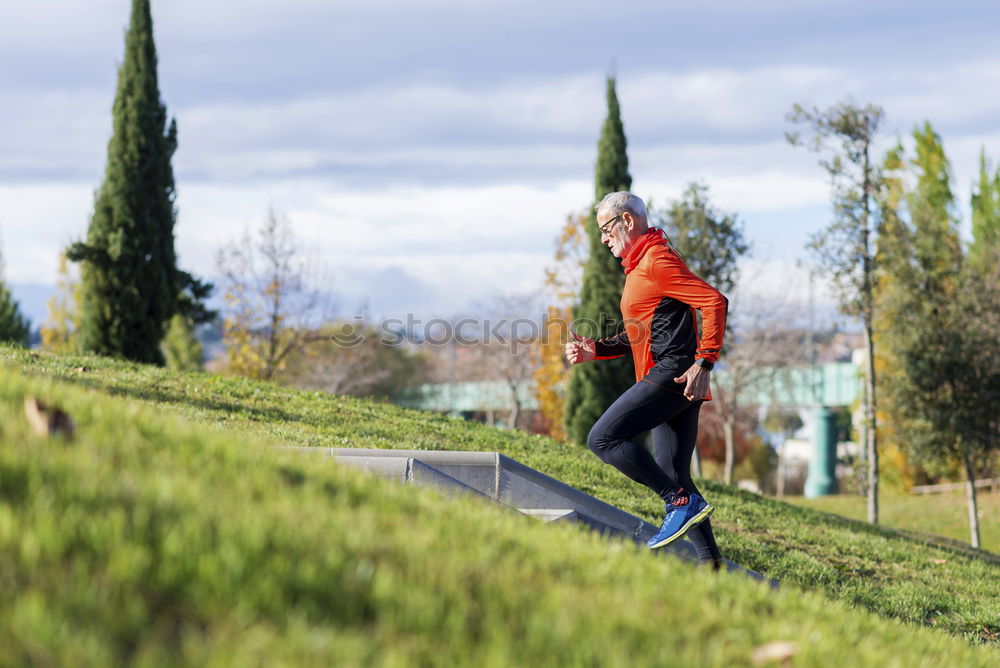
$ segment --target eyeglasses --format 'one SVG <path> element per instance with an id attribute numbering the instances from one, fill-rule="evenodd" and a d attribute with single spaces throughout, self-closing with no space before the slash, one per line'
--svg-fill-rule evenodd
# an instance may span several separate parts
<path id="1" fill-rule="evenodd" d="M 604 224 L 599 226 L 599 231 L 600 229 L 602 235 L 609 236 L 614 223 L 621 218 L 623 214 L 618 214 L 604 223 Z"/>

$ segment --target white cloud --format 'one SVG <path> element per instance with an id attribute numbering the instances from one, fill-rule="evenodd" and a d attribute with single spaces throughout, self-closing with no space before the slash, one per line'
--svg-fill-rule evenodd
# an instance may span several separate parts
<path id="1" fill-rule="evenodd" d="M 909 123 L 921 122 L 926 119 L 956 128 L 968 123 L 986 121 L 992 124 L 996 122 L 996 112 L 1000 87 L 1000 59 L 991 58 L 961 62 L 936 69 L 886 73 L 879 77 L 884 86 L 881 95 L 871 97 Z M 873 94 L 878 88 L 872 87 Z"/>
<path id="2" fill-rule="evenodd" d="M 458 311 L 495 294 L 534 291 L 541 285 L 544 267 L 551 259 L 555 238 L 565 218 L 589 197 L 590 183 L 567 183 L 548 188 L 517 186 L 430 189 L 414 188 L 367 192 L 336 189 L 320 181 L 272 182 L 265 187 L 192 184 L 180 189 L 176 242 L 181 266 L 209 279 L 216 274 L 215 253 L 219 247 L 240 237 L 245 229 L 256 230 L 271 205 L 286 213 L 308 256 L 326 268 L 327 286 L 342 295 L 345 306 L 351 307 L 369 298 L 373 312 L 380 314 L 405 307 L 396 293 L 412 291 L 413 286 L 392 287 L 391 277 L 413 277 L 425 295 L 413 303 L 426 310 L 437 304 L 445 312 Z M 30 184 L 0 187 L 0 232 L 5 249 L 8 280 L 54 284 L 59 250 L 70 241 L 85 235 L 92 195 L 89 185 Z M 366 290 L 373 281 L 380 295 Z"/>
<path id="3" fill-rule="evenodd" d="M 59 254 L 70 242 L 84 237 L 92 204 L 92 186 L 77 184 L 44 184 L 0 185 L 0 243 L 2 243 L 7 280 L 14 282 L 55 284 Z"/>
<path id="4" fill-rule="evenodd" d="M 812 274 L 809 265 L 791 258 L 778 256 L 766 257 L 757 256 L 745 259 L 740 264 L 740 282 L 733 294 L 729 295 L 731 316 L 737 328 L 744 323 L 748 324 L 764 313 L 782 313 L 785 326 L 825 328 L 852 323 L 851 319 L 841 314 L 829 280 L 825 277 Z"/>
<path id="5" fill-rule="evenodd" d="M 111 133 L 111 92 L 100 95 L 93 91 L 56 89 L 40 92 L 4 91 L 4 108 L 0 113 L 0 121 L 5 129 L 0 135 L 0 174 L 10 177 L 51 174 L 51 181 L 71 181 L 79 179 L 81 175 L 97 174 L 103 167 L 107 143 Z"/>
<path id="6" fill-rule="evenodd" d="M 782 211 L 829 201 L 829 187 L 824 173 L 817 164 L 815 155 L 795 149 L 780 141 L 748 144 L 687 144 L 637 148 L 631 154 L 632 173 L 637 175 L 635 189 L 643 195 L 662 201 L 665 197 L 674 198 L 692 181 L 704 182 L 710 186 L 712 200 L 721 208 L 742 213 Z"/>
<path id="7" fill-rule="evenodd" d="M 369 191 L 341 190 L 321 181 L 275 182 L 264 188 L 194 184 L 182 191 L 176 238 L 183 265 L 205 276 L 214 275 L 214 249 L 240 236 L 245 228 L 256 229 L 271 204 L 285 213 L 312 259 L 325 267 L 334 291 L 342 295 L 345 306 L 354 306 L 367 298 L 375 315 L 403 308 L 398 292 L 413 294 L 412 285 L 393 288 L 387 276 L 413 276 L 425 293 L 424 298 L 413 297 L 414 305 L 426 310 L 438 304 L 443 312 L 460 311 L 472 302 L 497 293 L 517 293 L 540 288 L 544 267 L 553 254 L 554 240 L 567 214 L 578 208 L 574 203 L 587 201 L 591 185 L 585 182 L 566 183 L 550 188 L 499 186 L 468 188 L 410 188 Z"/>
<path id="8" fill-rule="evenodd" d="M 824 67 L 774 66 L 748 69 L 708 69 L 679 74 L 653 72 L 622 79 L 620 97 L 630 126 L 642 133 L 667 133 L 673 137 L 683 137 L 686 133 L 740 135 L 780 128 L 785 114 L 793 102 L 801 100 L 821 101 L 858 86 L 861 82 L 847 69 Z"/>
<path id="9" fill-rule="evenodd" d="M 406 300 L 455 309 L 487 292 L 519 292 L 537 285 L 564 215 L 589 203 L 597 137 L 604 110 L 602 69 L 612 48 L 623 49 L 619 88 L 636 192 L 661 204 L 695 179 L 709 184 L 714 204 L 745 217 L 751 242 L 777 253 L 755 283 L 777 292 L 804 284 L 792 265 L 806 236 L 828 218 L 828 183 L 813 154 L 783 144 L 784 116 L 793 101 L 823 106 L 847 96 L 883 104 L 889 114 L 884 146 L 927 117 L 942 134 L 955 171 L 957 195 L 966 202 L 980 147 L 1000 159 L 1000 130 L 994 112 L 1000 102 L 1000 60 L 988 45 L 974 52 L 955 41 L 945 63 L 929 64 L 895 50 L 865 69 L 844 59 L 793 57 L 815 34 L 819 49 L 843 34 L 784 25 L 758 32 L 720 20 L 719 34 L 747 33 L 747 43 L 697 42 L 677 26 L 697 15 L 679 7 L 641 6 L 643 37 L 607 47 L 593 36 L 608 34 L 604 9 L 587 6 L 536 6 L 526 22 L 506 3 L 388 2 L 333 6 L 326 0 L 293 0 L 289 3 L 179 0 L 154 6 L 164 99 L 179 124 L 177 245 L 184 267 L 211 278 L 216 247 L 259 222 L 271 203 L 286 211 L 313 253 L 336 267 L 335 281 L 351 299 L 366 294 L 392 308 Z M 128 6 L 119 0 L 44 1 L 0 6 L 0 57 L 20 65 L 0 72 L 0 229 L 10 278 L 22 282 L 53 282 L 58 248 L 85 231 L 94 188 L 99 184 L 110 127 L 110 109 Z M 725 14 L 768 23 L 772 18 L 730 3 Z M 788 5 L 781 15 L 803 17 L 801 6 Z M 647 39 L 650 29 L 663 33 L 660 42 Z"/>

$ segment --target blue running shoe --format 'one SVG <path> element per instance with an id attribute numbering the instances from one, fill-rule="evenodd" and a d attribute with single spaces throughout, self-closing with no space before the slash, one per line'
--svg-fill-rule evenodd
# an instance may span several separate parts
<path id="1" fill-rule="evenodd" d="M 646 544 L 653 550 L 667 545 L 682 537 L 686 532 L 706 519 L 714 512 L 714 506 L 708 503 L 699 495 L 694 493 L 688 494 L 679 491 L 666 506 L 665 517 L 660 529 Z"/>

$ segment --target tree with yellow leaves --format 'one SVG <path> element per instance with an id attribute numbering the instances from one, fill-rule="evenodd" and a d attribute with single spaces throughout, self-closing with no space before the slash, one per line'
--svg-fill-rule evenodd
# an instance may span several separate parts
<path id="1" fill-rule="evenodd" d="M 227 353 L 229 372 L 253 378 L 270 379 L 284 367 L 289 356 L 312 342 L 327 339 L 317 328 L 327 319 L 329 302 L 322 293 L 310 286 L 310 272 L 287 217 L 271 208 L 254 241 L 248 230 L 240 240 L 220 249 L 216 260 L 222 277 L 224 306 L 223 337 Z"/>
<path id="2" fill-rule="evenodd" d="M 905 220 L 907 164 L 903 144 L 898 143 L 887 152 L 882 164 L 882 187 L 878 194 L 878 241 L 876 249 L 875 313 L 873 335 L 876 346 L 874 366 L 878 383 L 877 392 L 883 400 L 876 413 L 879 436 L 883 440 L 884 457 L 879 472 L 889 484 L 907 491 L 914 483 L 914 469 L 909 460 L 904 436 L 899 425 L 899 411 L 894 404 L 895 396 L 893 389 L 901 383 L 905 373 L 891 343 L 895 325 L 903 318 L 908 307 L 905 286 L 901 282 L 913 255 L 913 235 Z"/>
<path id="3" fill-rule="evenodd" d="M 76 335 L 79 325 L 80 311 L 79 307 L 81 292 L 81 284 L 71 276 L 66 254 L 62 253 L 59 258 L 57 286 L 57 292 L 47 301 L 48 313 L 46 321 L 40 328 L 41 344 L 42 349 L 61 354 L 71 354 L 79 351 Z"/>
<path id="4" fill-rule="evenodd" d="M 573 303 L 576 297 L 587 256 L 587 239 L 585 226 L 588 220 L 586 213 L 568 215 L 556 243 L 555 263 L 545 270 L 545 283 L 554 302 L 548 306 L 541 342 L 535 348 L 537 366 L 534 375 L 536 396 L 550 436 L 564 441 L 567 437 L 563 420 L 566 385 L 569 375 L 569 367 L 565 360 L 564 345 L 568 337 Z"/>

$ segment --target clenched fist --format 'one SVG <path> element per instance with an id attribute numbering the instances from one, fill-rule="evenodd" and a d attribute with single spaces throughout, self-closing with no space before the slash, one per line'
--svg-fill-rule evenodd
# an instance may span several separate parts
<path id="1" fill-rule="evenodd" d="M 571 332 L 572 341 L 568 341 L 565 346 L 565 355 L 570 364 L 577 364 L 594 360 L 596 355 L 596 345 L 594 340 Z"/>

